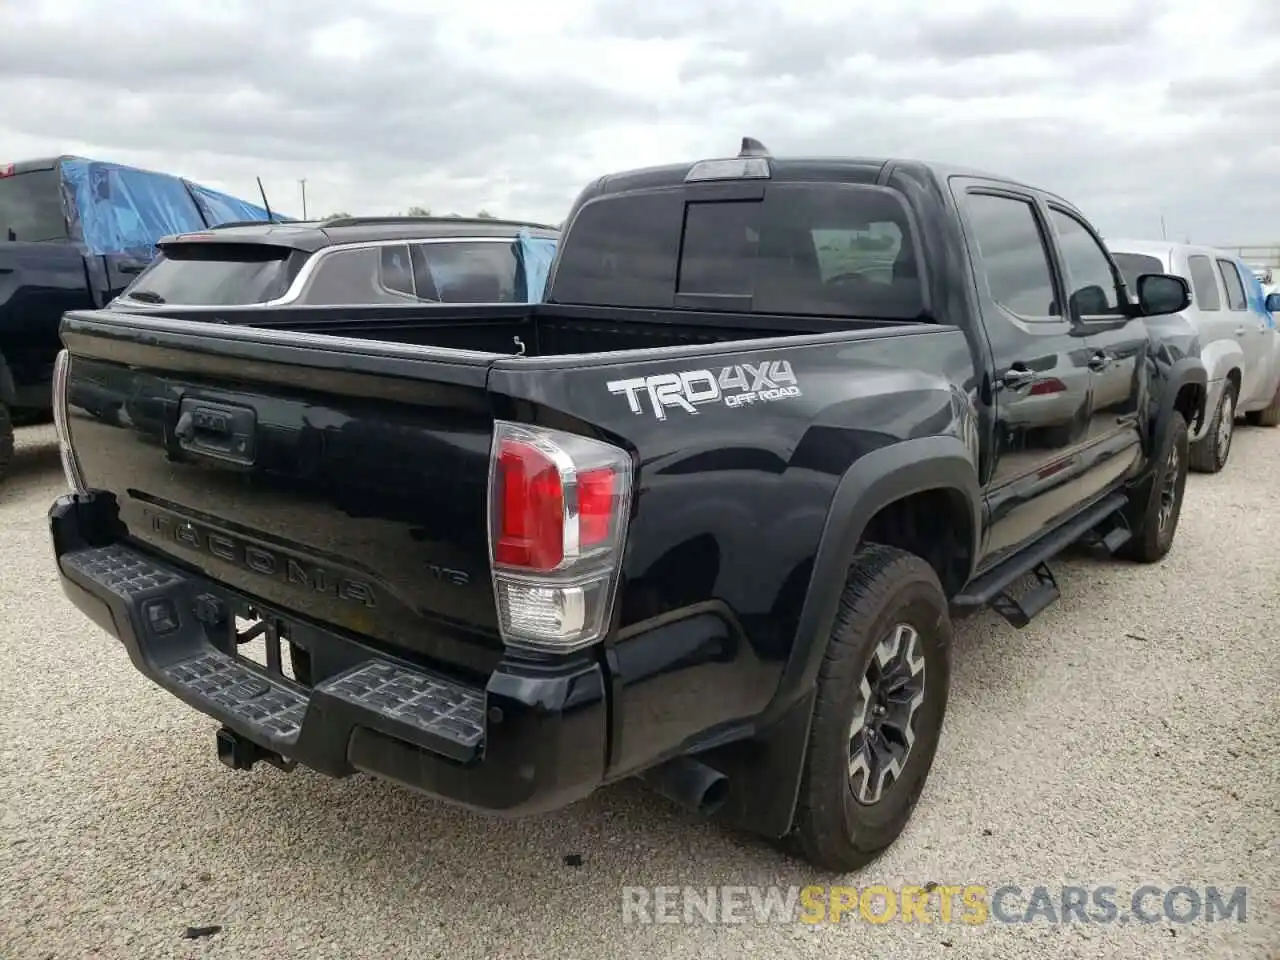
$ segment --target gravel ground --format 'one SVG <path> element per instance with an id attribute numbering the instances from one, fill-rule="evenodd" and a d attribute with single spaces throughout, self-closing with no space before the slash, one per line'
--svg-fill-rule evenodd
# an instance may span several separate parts
<path id="1" fill-rule="evenodd" d="M 55 579 L 43 514 L 62 484 L 50 427 L 22 430 L 17 474 L 0 489 L 0 732 L 0 958 L 166 957 L 514 958 L 909 957 L 1280 957 L 1280 696 L 1279 528 L 1280 431 L 1242 430 L 1224 475 L 1191 477 L 1176 549 L 1157 569 L 1074 558 L 1059 565 L 1064 598 L 1022 633 L 985 614 L 960 625 L 950 717 L 932 777 L 911 826 L 885 859 L 846 883 L 1081 885 L 1249 885 L 1248 922 L 1136 925 L 866 924 L 626 925 L 621 918 L 621 886 L 830 883 L 770 848 L 687 815 L 632 785 L 610 789 L 568 810 L 524 822 L 503 822 L 459 812 L 383 783 L 263 769 L 234 775 L 213 756 L 214 724 L 141 678 L 118 647 L 64 601 Z M 221 926 L 201 940 L 182 939 L 187 927 Z"/>

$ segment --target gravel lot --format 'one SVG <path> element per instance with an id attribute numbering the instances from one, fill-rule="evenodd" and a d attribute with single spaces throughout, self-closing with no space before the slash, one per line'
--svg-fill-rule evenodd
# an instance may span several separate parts
<path id="1" fill-rule="evenodd" d="M 122 651 L 63 600 L 50 559 L 44 510 L 63 487 L 51 427 L 22 430 L 17 474 L 0 489 L 0 875 L 0 958 L 161 957 L 554 957 L 558 958 L 865 957 L 1280 957 L 1280 587 L 1280 432 L 1242 428 L 1225 474 L 1191 477 L 1176 549 L 1158 569 L 1076 558 L 1059 565 L 1064 598 L 1022 633 L 985 614 L 961 624 L 950 715 L 937 762 L 914 821 L 888 857 L 848 883 L 1036 884 L 1249 886 L 1248 922 L 1136 925 L 869 925 L 624 925 L 620 906 L 622 885 L 803 884 L 830 881 L 765 846 L 684 814 L 636 786 L 614 788 L 566 811 L 519 823 L 492 820 L 447 808 L 383 783 L 261 768 L 234 775 L 214 758 L 213 724 L 136 674 Z M 199 940 L 182 939 L 187 926 L 221 925 L 220 932 Z"/>

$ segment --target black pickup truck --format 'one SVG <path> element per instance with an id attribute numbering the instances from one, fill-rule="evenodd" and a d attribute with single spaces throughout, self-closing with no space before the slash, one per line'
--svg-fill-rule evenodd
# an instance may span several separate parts
<path id="1" fill-rule="evenodd" d="M 66 310 L 102 307 L 123 291 L 153 259 L 155 242 L 166 234 L 201 229 L 230 220 L 267 220 L 267 210 L 173 175 L 80 157 L 64 156 L 0 164 L 0 482 L 6 473 L 14 451 L 13 425 L 40 420 L 50 413 L 52 368 L 60 346 L 58 333 L 61 316 Z"/>
<path id="2" fill-rule="evenodd" d="M 63 322 L 55 411 L 71 493 L 50 508 L 51 536 L 64 592 L 90 619 L 120 640 L 141 673 L 219 723 L 217 755 L 232 768 L 300 763 L 335 777 L 363 771 L 472 808 L 515 816 L 559 807 L 634 775 L 677 802 L 780 839 L 823 868 L 854 870 L 890 845 L 909 819 L 935 756 L 948 697 L 953 616 L 989 604 L 1019 627 L 1059 595 L 1047 562 L 1073 543 L 1156 563 L 1173 543 L 1187 474 L 1187 425 L 1203 416 L 1206 376 L 1194 337 L 1149 318 L 1185 308 L 1188 286 L 1176 276 L 1142 275 L 1132 295 L 1090 223 L 1065 200 L 1009 179 L 909 160 L 775 159 L 748 137 L 739 156 L 611 174 L 588 186 L 570 211 L 543 303 L 413 311 L 371 332 L 337 314 L 256 328 L 251 311 L 230 326 L 111 311 L 71 311 Z M 107 421 L 76 406 L 78 384 L 115 392 L 126 415 Z"/>

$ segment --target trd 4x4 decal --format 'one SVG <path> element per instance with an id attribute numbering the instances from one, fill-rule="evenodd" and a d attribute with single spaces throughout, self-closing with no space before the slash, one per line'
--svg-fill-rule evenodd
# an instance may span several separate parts
<path id="1" fill-rule="evenodd" d="M 611 381 L 606 386 L 612 395 L 624 394 L 633 414 L 642 414 L 646 405 L 642 400 L 646 396 L 653 415 L 659 420 L 667 420 L 667 408 L 681 409 L 690 414 L 698 414 L 698 406 L 715 403 L 734 408 L 802 396 L 790 363 L 785 360 L 766 360 L 756 364 L 745 364 L 722 367 L 718 375 L 711 370 L 701 369 Z"/>

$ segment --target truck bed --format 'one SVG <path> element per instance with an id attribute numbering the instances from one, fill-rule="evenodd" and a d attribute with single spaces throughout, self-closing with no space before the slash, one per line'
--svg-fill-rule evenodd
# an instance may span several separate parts
<path id="1" fill-rule="evenodd" d="M 129 313 L 199 323 L 214 322 L 234 326 L 390 342 L 503 355 L 545 357 L 695 345 L 841 331 L 863 331 L 911 325 L 902 321 L 836 319 L 714 312 L 672 311 L 515 304 L 332 308 L 312 307 L 217 310 L 130 307 Z"/>

